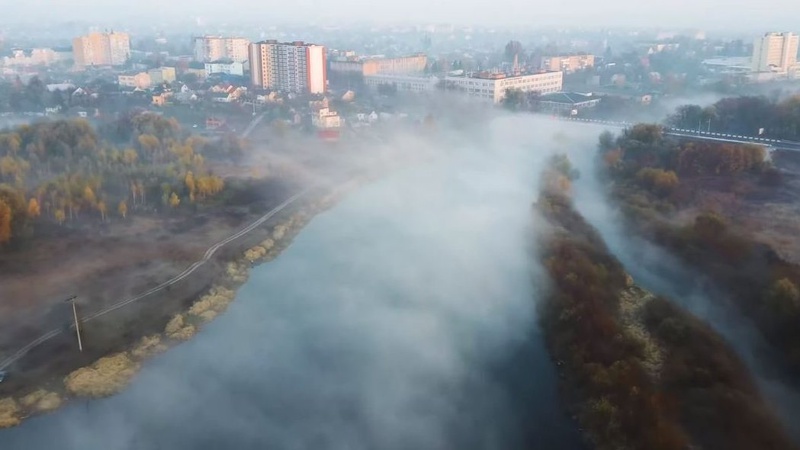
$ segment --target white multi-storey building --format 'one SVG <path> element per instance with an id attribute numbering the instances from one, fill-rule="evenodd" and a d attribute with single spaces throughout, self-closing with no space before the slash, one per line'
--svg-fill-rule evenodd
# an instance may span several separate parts
<path id="1" fill-rule="evenodd" d="M 245 71 L 244 69 L 245 63 L 232 61 L 217 61 L 215 62 L 205 63 L 204 67 L 206 76 L 210 76 L 213 74 L 224 74 L 240 76 L 244 76 Z"/>
<path id="2" fill-rule="evenodd" d="M 204 36 L 193 38 L 194 57 L 196 61 L 203 62 L 213 62 L 223 60 L 228 60 L 236 62 L 247 62 L 249 49 L 250 41 L 244 38 L 238 37 Z"/>
<path id="3" fill-rule="evenodd" d="M 791 33 L 767 33 L 762 37 L 755 40 L 752 58 L 752 67 L 754 72 L 769 72 L 777 74 L 784 75 L 794 72 L 797 68 L 798 42 L 799 38 L 797 34 Z"/>
<path id="4" fill-rule="evenodd" d="M 250 45 L 250 53 L 249 58 L 252 84 L 258 88 L 297 93 L 321 94 L 327 90 L 327 73 L 325 47 L 302 42 L 282 43 L 275 41 L 262 41 Z"/>
<path id="5" fill-rule="evenodd" d="M 523 92 L 536 92 L 543 94 L 562 91 L 563 82 L 563 72 L 548 72 L 526 75 L 510 75 L 490 73 L 485 73 L 469 76 L 446 76 L 445 81 L 445 90 L 465 93 L 467 96 L 496 103 L 500 103 L 505 97 L 507 90 L 514 89 Z"/>
<path id="6" fill-rule="evenodd" d="M 399 92 L 408 92 L 417 93 L 430 92 L 435 90 L 440 79 L 434 76 L 395 75 L 391 74 L 376 74 L 364 76 L 364 84 L 369 87 L 376 89 L 382 86 L 387 86 L 397 90 Z"/>

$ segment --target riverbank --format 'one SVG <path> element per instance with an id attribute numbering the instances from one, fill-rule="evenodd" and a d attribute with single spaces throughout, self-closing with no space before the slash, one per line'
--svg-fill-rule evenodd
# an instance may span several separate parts
<path id="1" fill-rule="evenodd" d="M 546 185 L 535 207 L 546 226 L 538 227 L 536 235 L 541 247 L 540 256 L 553 283 L 552 293 L 544 305 L 541 320 L 552 356 L 559 363 L 567 405 L 584 429 L 589 440 L 599 449 L 657 448 L 661 449 L 710 448 L 749 449 L 756 448 L 797 449 L 773 412 L 762 398 L 747 368 L 723 339 L 715 331 L 668 299 L 657 296 L 639 287 L 607 247 L 599 234 L 573 207 L 568 183 L 562 175 L 547 176 L 555 182 Z"/>
<path id="2" fill-rule="evenodd" d="M 210 273 L 200 273 L 198 277 L 211 276 L 208 280 L 209 286 L 201 296 L 196 296 L 179 312 L 171 317 L 159 331 L 131 339 L 129 343 L 102 357 L 83 367 L 71 371 L 62 378 L 54 376 L 45 382 L 19 386 L 18 392 L 0 399 L 0 428 L 13 427 L 32 416 L 53 411 L 73 399 L 83 397 L 103 397 L 119 392 L 132 380 L 147 359 L 191 338 L 207 323 L 223 312 L 235 297 L 236 289 L 247 281 L 250 268 L 257 264 L 272 260 L 291 244 L 292 240 L 314 216 L 328 209 L 349 193 L 373 178 L 363 177 L 342 183 L 325 195 L 310 196 L 261 233 L 259 242 L 236 255 L 226 255 L 227 262 L 218 266 Z"/>

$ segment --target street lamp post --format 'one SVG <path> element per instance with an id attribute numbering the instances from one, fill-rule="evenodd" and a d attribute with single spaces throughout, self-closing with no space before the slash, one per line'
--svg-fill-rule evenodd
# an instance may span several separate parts
<path id="1" fill-rule="evenodd" d="M 75 325 L 76 333 L 79 349 L 82 353 L 82 343 L 79 323 L 75 301 L 77 298 L 77 296 L 73 296 L 65 300 L 66 302 L 70 302 L 72 306 L 73 316 Z"/>

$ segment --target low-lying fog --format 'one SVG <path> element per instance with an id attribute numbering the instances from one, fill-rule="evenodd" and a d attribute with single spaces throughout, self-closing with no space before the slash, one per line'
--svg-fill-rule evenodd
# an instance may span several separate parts
<path id="1" fill-rule="evenodd" d="M 536 322 L 536 305 L 547 283 L 540 268 L 531 258 L 531 211 L 544 161 L 552 152 L 566 152 L 583 174 L 574 187 L 578 209 L 599 229 L 613 251 L 642 286 L 671 297 L 720 331 L 752 369 L 769 402 L 774 403 L 787 424 L 797 426 L 797 394 L 771 378 L 770 368 L 756 357 L 764 351 L 749 324 L 727 307 L 713 307 L 702 279 L 654 248 L 626 237 L 614 208 L 608 205 L 591 167 L 600 128 L 526 116 L 497 118 L 472 144 L 450 149 L 426 148 L 415 140 L 388 142 L 404 152 L 423 151 L 445 155 L 434 162 L 407 168 L 349 195 L 341 204 L 314 219 L 276 261 L 255 268 L 226 314 L 204 328 L 196 338 L 149 362 L 130 388 L 116 397 L 98 401 L 79 401 L 54 414 L 25 422 L 21 427 L 0 432 L 0 449 L 60 449 L 68 450 L 265 448 L 296 449 L 496 449 L 537 448 L 552 450 L 581 448 L 577 429 L 558 404 L 555 370 L 547 355 Z"/>
<path id="2" fill-rule="evenodd" d="M 580 449 L 578 429 L 559 407 L 556 388 L 557 378 L 536 325 L 536 303 L 545 284 L 542 272 L 530 258 L 531 203 L 535 197 L 543 162 L 553 146 L 551 123 L 508 117 L 495 120 L 476 145 L 455 149 L 433 163 L 405 169 L 360 190 L 329 211 L 315 218 L 276 261 L 255 268 L 227 313 L 205 327 L 198 336 L 148 363 L 129 389 L 111 399 L 75 402 L 64 410 L 25 422 L 21 427 L 0 432 L 0 449 L 60 449 L 66 450 L 270 448 L 289 449 L 513 449 L 517 448 Z"/>

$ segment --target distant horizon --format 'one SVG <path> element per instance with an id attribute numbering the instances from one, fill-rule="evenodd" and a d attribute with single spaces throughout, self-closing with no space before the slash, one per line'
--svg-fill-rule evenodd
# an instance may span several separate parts
<path id="1" fill-rule="evenodd" d="M 470 0 L 429 2 L 422 0 L 407 0 L 401 3 L 389 2 L 366 2 L 362 0 L 340 0 L 334 4 L 319 4 L 313 0 L 296 0 L 289 5 L 279 4 L 256 8 L 247 0 L 228 0 L 221 11 L 217 2 L 198 0 L 189 5 L 142 0 L 135 3 L 112 0 L 82 0 L 79 7 L 69 5 L 69 1 L 54 3 L 50 0 L 29 0 L 13 4 L 13 13 L 4 15 L 0 24 L 43 22 L 72 22 L 102 24 L 144 22 L 151 25 L 159 23 L 193 22 L 200 17 L 210 25 L 227 25 L 263 23 L 267 25 L 351 25 L 402 26 L 436 24 L 451 24 L 455 26 L 548 28 L 697 29 L 707 31 L 799 31 L 800 3 L 792 0 L 771 0 L 756 6 L 753 2 L 716 0 L 675 0 L 671 3 L 643 6 L 635 0 L 613 0 L 601 3 L 591 0 L 574 0 L 568 7 L 554 4 L 532 7 L 517 0 L 497 0 L 488 7 L 484 4 L 473 4 Z"/>

